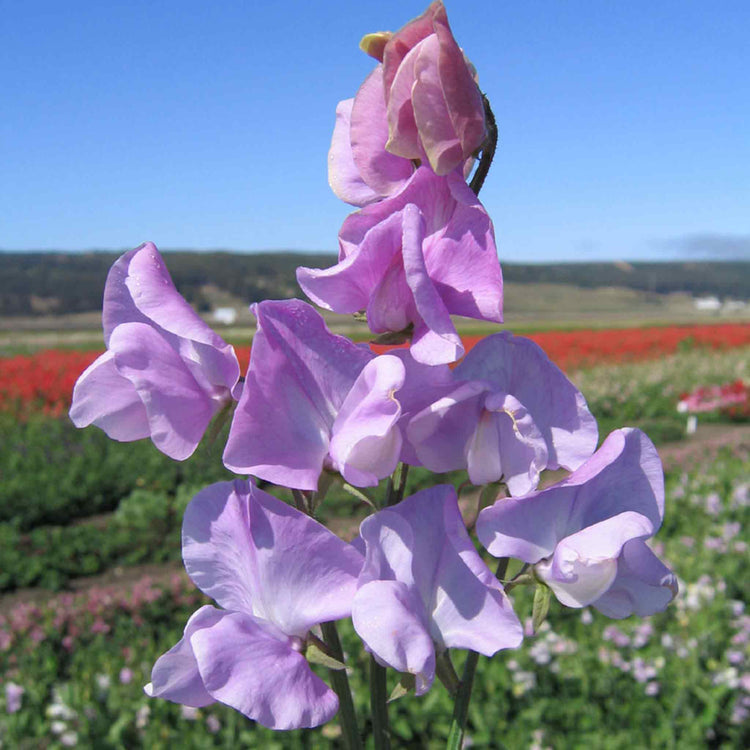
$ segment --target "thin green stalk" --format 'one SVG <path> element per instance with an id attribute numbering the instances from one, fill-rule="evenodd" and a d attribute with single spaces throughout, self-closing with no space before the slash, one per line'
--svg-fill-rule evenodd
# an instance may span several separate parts
<path id="1" fill-rule="evenodd" d="M 478 652 L 470 651 L 467 654 L 462 677 L 456 696 L 450 731 L 445 750 L 460 750 L 464 737 L 469 705 L 471 698 L 474 678 L 479 656 Z"/>
<path id="2" fill-rule="evenodd" d="M 339 699 L 339 716 L 341 721 L 344 741 L 348 750 L 362 750 L 363 746 L 359 730 L 351 691 L 347 675 L 345 670 L 330 670 L 329 672 L 333 688 Z M 336 627 L 335 622 L 327 622 L 320 624 L 324 641 L 330 650 L 333 657 L 342 663 L 344 660 L 343 651 Z"/>
<path id="3" fill-rule="evenodd" d="M 488 99 L 483 93 L 482 97 L 485 113 L 487 129 L 487 136 L 481 148 L 481 154 L 478 166 L 470 182 L 470 187 L 477 197 L 486 178 L 493 160 L 498 140 L 498 132 L 495 118 Z"/>
<path id="4" fill-rule="evenodd" d="M 377 663 L 374 656 L 370 656 L 369 681 L 374 744 L 375 750 L 390 750 L 391 746 L 390 740 L 387 703 L 386 668 Z"/>
<path id="5" fill-rule="evenodd" d="M 463 743 L 469 706 L 473 688 L 473 684 L 479 657 L 478 653 L 469 650 L 467 654 L 462 677 L 456 695 L 450 731 L 445 750 L 460 750 Z M 501 581 L 505 577 L 509 560 L 505 558 L 499 558 L 497 566 L 496 575 Z"/>

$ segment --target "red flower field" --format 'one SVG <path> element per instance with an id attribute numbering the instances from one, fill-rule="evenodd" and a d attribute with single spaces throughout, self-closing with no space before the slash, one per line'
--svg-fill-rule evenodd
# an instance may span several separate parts
<path id="1" fill-rule="evenodd" d="M 564 371 L 604 364 L 654 359 L 674 353 L 680 349 L 693 347 L 719 350 L 750 346 L 750 324 L 721 324 L 619 329 L 595 329 L 539 332 L 530 335 Z M 13 412 L 20 416 L 36 411 L 52 415 L 62 415 L 67 411 L 73 387 L 78 376 L 101 353 L 96 351 L 46 350 L 31 355 L 0 358 L 0 410 Z M 249 356 L 249 346 L 237 350 L 244 372 Z M 467 350 L 481 340 L 481 336 L 465 336 L 464 340 Z M 385 351 L 390 347 L 373 347 L 378 351 Z"/>

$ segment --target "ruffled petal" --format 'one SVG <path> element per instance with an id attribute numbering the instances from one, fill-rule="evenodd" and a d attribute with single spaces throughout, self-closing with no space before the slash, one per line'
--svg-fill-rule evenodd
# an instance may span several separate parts
<path id="1" fill-rule="evenodd" d="M 184 460 L 194 452 L 214 414 L 222 406 L 219 401 L 212 402 L 197 382 L 180 356 L 153 327 L 143 323 L 124 323 L 115 328 L 110 338 L 110 346 L 117 372 L 131 383 L 143 404 L 148 419 L 151 438 L 158 449 L 175 460 Z"/>
<path id="2" fill-rule="evenodd" d="M 333 425 L 329 452 L 335 468 L 340 471 L 346 480 L 356 486 L 376 486 L 381 479 L 389 475 L 395 470 L 401 451 L 402 438 L 397 424 L 402 410 L 395 394 L 404 383 L 405 369 L 401 360 L 392 356 L 384 355 L 371 360 L 363 369 L 346 398 Z"/>
<path id="3" fill-rule="evenodd" d="M 75 426 L 81 428 L 93 424 L 101 428 L 112 439 L 125 442 L 150 437 L 150 428 L 146 409 L 134 385 L 126 378 L 119 374 L 115 366 L 113 353 L 108 351 L 96 359 L 81 375 L 75 384 L 70 411 L 70 417 Z"/>
<path id="4" fill-rule="evenodd" d="M 455 370 L 456 377 L 468 380 L 484 380 L 490 382 L 496 390 L 513 395 L 527 409 L 545 440 L 549 451 L 548 468 L 553 469 L 561 467 L 576 469 L 594 453 L 598 438 L 598 429 L 582 395 L 556 365 L 552 363 L 542 349 L 530 340 L 514 336 L 508 332 L 502 332 L 487 337 L 477 344 Z"/>
<path id="5" fill-rule="evenodd" d="M 435 651 L 422 603 L 416 593 L 405 583 L 395 580 L 378 580 L 365 584 L 356 593 L 352 609 L 352 617 L 354 628 L 369 650 L 383 663 L 401 672 L 416 675 L 416 694 L 421 695 L 431 688 L 435 674 Z"/>
<path id="6" fill-rule="evenodd" d="M 284 486 L 315 490 L 328 452 L 331 429 L 341 405 L 363 367 L 375 355 L 342 337 L 331 334 L 320 315 L 310 306 L 298 300 L 261 302 L 254 307 L 258 323 L 258 331 L 254 339 L 249 369 L 241 398 L 234 417 L 224 455 L 225 466 L 238 473 L 249 473 Z"/>
<path id="7" fill-rule="evenodd" d="M 151 697 L 163 698 L 181 704 L 198 708 L 212 704 L 216 701 L 206 690 L 198 669 L 198 665 L 191 643 L 192 636 L 201 629 L 210 628 L 221 620 L 227 614 L 209 605 L 202 607 L 193 614 L 186 625 L 183 637 L 176 645 L 157 660 L 152 670 L 150 683 L 145 686 L 144 691 Z"/>
<path id="8" fill-rule="evenodd" d="M 224 617 L 211 627 L 197 631 L 190 639 L 202 680 L 206 690 L 214 699 L 232 707 L 266 727 L 281 730 L 315 727 L 330 720 L 338 709 L 338 700 L 334 692 L 318 677 L 313 673 L 303 655 L 297 650 L 295 641 L 278 632 L 267 624 L 243 613 L 226 613 Z"/>
<path id="9" fill-rule="evenodd" d="M 671 570 L 664 565 L 642 540 L 635 539 L 626 543 L 618 560 L 617 574 L 612 584 L 603 596 L 593 602 L 593 606 L 608 617 L 619 619 L 635 614 L 639 616 L 648 616 L 664 610 L 677 594 L 678 590 L 677 578 Z"/>
<path id="10" fill-rule="evenodd" d="M 353 157 L 350 131 L 352 107 L 354 99 L 349 99 L 339 102 L 336 109 L 336 121 L 328 157 L 328 176 L 329 184 L 334 193 L 339 199 L 356 206 L 364 206 L 382 197 L 365 183 Z"/>
<path id="11" fill-rule="evenodd" d="M 188 574 L 197 586 L 224 608 L 260 617 L 272 623 L 286 635 L 304 636 L 314 624 L 348 617 L 363 560 L 357 551 L 311 518 L 244 481 L 213 484 L 196 495 L 186 509 L 183 525 L 183 558 Z"/>

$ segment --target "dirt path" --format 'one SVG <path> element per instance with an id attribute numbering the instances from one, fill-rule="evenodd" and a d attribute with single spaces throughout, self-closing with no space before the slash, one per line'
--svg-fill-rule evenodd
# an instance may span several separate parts
<path id="1" fill-rule="evenodd" d="M 659 453 L 667 471 L 684 465 L 687 469 L 695 461 L 707 461 L 722 448 L 744 446 L 750 449 L 750 425 L 725 425 L 709 424 L 699 426 L 695 435 L 683 441 L 659 445 Z M 181 562 L 163 564 L 148 564 L 115 568 L 99 575 L 76 579 L 71 582 L 70 587 L 73 592 L 83 592 L 95 587 L 129 588 L 134 582 L 147 577 L 157 584 L 167 583 L 176 575 L 185 576 Z M 40 602 L 54 597 L 55 593 L 37 588 L 20 590 L 0 597 L 0 611 L 8 611 L 15 603 L 33 601 Z M 345 519 L 335 518 L 329 524 L 333 531 L 343 538 L 349 540 L 355 535 L 360 519 L 356 518 Z M 462 513 L 466 519 L 476 513 L 476 496 L 468 495 L 461 498 Z M 559 476 L 551 476 L 546 484 L 559 480 Z"/>

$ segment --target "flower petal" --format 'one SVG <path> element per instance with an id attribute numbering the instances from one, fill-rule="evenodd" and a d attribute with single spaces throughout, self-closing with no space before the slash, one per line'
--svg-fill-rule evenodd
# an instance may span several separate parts
<path id="1" fill-rule="evenodd" d="M 329 452 L 335 468 L 340 471 L 346 480 L 356 486 L 376 486 L 381 479 L 391 474 L 395 469 L 400 456 L 402 440 L 398 424 L 401 413 L 401 407 L 394 394 L 404 382 L 405 370 L 403 363 L 396 357 L 384 355 L 370 361 L 363 369 L 346 398 L 333 425 Z"/>
<path id="2" fill-rule="evenodd" d="M 435 674 L 435 651 L 422 603 L 416 593 L 405 583 L 395 580 L 377 580 L 365 584 L 356 592 L 352 608 L 352 617 L 354 628 L 367 647 L 381 662 L 401 672 L 414 674 L 416 678 L 416 694 L 421 695 L 431 688 Z"/>
<path id="3" fill-rule="evenodd" d="M 194 452 L 214 414 L 222 406 L 220 402 L 210 400 L 182 359 L 157 330 L 146 323 L 123 323 L 115 328 L 110 337 L 110 347 L 118 373 L 132 383 L 145 408 L 150 428 L 151 439 L 160 451 L 177 460 L 184 460 Z"/>
<path id="4" fill-rule="evenodd" d="M 540 347 L 530 340 L 514 336 L 508 332 L 502 332 L 487 337 L 478 343 L 455 370 L 456 377 L 466 380 L 484 380 L 490 382 L 496 390 L 513 395 L 525 406 L 545 440 L 549 451 L 548 468 L 555 469 L 562 467 L 575 470 L 594 453 L 598 437 L 598 429 L 582 395 L 556 365 L 552 363 Z"/>
<path id="5" fill-rule="evenodd" d="M 350 131 L 351 125 L 351 115 L 354 98 L 339 102 L 336 109 L 336 121 L 328 157 L 328 176 L 329 184 L 335 195 L 343 201 L 358 206 L 364 206 L 382 197 L 365 183 L 353 157 Z"/>
<path id="6" fill-rule="evenodd" d="M 93 424 L 101 428 L 112 439 L 126 442 L 149 437 L 150 429 L 146 409 L 134 385 L 126 378 L 119 374 L 115 366 L 113 352 L 107 351 L 95 360 L 81 375 L 75 384 L 70 411 L 70 417 L 75 426 L 81 428 Z"/>
<path id="7" fill-rule="evenodd" d="M 593 602 L 593 606 L 608 617 L 619 619 L 635 614 L 639 616 L 647 616 L 663 611 L 676 595 L 678 590 L 677 577 L 656 556 L 642 540 L 635 539 L 626 543 L 618 560 L 617 574 L 612 584 L 603 596 Z"/>
<path id="8" fill-rule="evenodd" d="M 227 614 L 209 605 L 202 607 L 193 614 L 186 625 L 183 637 L 176 645 L 157 660 L 152 670 L 150 683 L 145 686 L 144 691 L 151 697 L 163 698 L 181 704 L 198 708 L 209 705 L 216 701 L 206 690 L 198 669 L 198 665 L 191 643 L 192 636 L 201 629 L 209 628 L 221 620 Z"/>
<path id="9" fill-rule="evenodd" d="M 183 524 L 183 558 L 188 574 L 197 586 L 224 608 L 260 617 L 272 623 L 287 635 L 304 636 L 314 624 L 347 617 L 363 560 L 357 551 L 311 518 L 244 481 L 215 483 L 197 494 L 186 509 Z"/>
<path id="10" fill-rule="evenodd" d="M 253 343 L 250 365 L 240 401 L 234 417 L 224 455 L 225 466 L 238 473 L 249 473 L 284 486 L 315 490 L 328 452 L 331 428 L 341 405 L 363 367 L 375 355 L 342 337 L 331 334 L 320 315 L 310 306 L 298 300 L 261 302 L 253 307 L 259 323 Z"/>
<path id="11" fill-rule="evenodd" d="M 338 709 L 338 700 L 334 692 L 313 673 L 303 655 L 294 648 L 294 642 L 257 619 L 242 613 L 228 613 L 211 627 L 198 631 L 192 635 L 191 642 L 206 691 L 215 699 L 238 710 L 246 716 L 271 729 L 285 730 L 318 726 L 332 718 Z"/>

